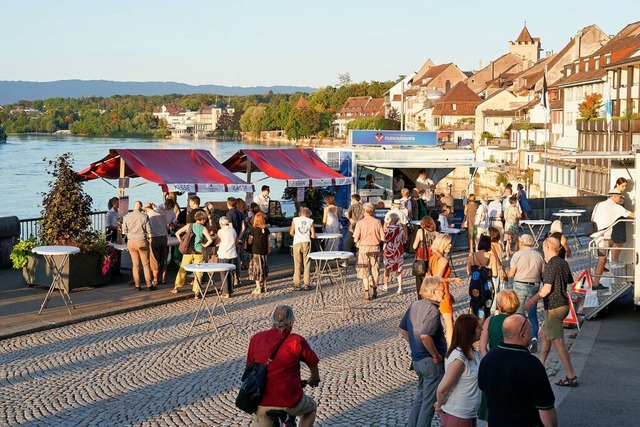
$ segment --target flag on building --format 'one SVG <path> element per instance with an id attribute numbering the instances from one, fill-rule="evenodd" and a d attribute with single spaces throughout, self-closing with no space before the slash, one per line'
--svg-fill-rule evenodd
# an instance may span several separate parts
<path id="1" fill-rule="evenodd" d="M 545 68 L 543 76 L 543 85 L 541 97 L 542 97 L 542 104 L 544 108 L 548 110 L 549 103 L 548 98 L 547 75 L 546 77 L 547 71 L 545 66 Z"/>
<path id="2" fill-rule="evenodd" d="M 611 86 L 608 80 L 605 84 L 605 114 L 606 118 L 607 130 L 609 132 L 611 128 L 612 114 Z"/>

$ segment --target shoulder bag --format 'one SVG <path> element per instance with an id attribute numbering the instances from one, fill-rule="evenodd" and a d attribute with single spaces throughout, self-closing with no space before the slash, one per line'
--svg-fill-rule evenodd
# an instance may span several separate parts
<path id="1" fill-rule="evenodd" d="M 506 272 L 506 270 L 499 258 L 494 248 L 492 246 L 492 251 L 493 255 L 496 259 L 496 260 L 498 267 L 498 277 L 500 278 L 501 282 L 507 282 L 508 280 L 508 276 Z"/>
<path id="2" fill-rule="evenodd" d="M 193 224 L 187 224 L 187 230 L 181 238 L 179 245 L 179 252 L 182 254 L 193 254 L 195 251 L 194 247 L 195 235 L 192 228 Z"/>
<path id="3" fill-rule="evenodd" d="M 427 272 L 427 261 L 419 259 L 417 259 L 417 253 L 416 258 L 412 266 L 412 274 L 415 276 L 425 276 Z M 420 244 L 422 248 L 422 252 L 423 256 L 427 256 L 426 239 L 424 229 L 421 229 L 422 233 L 422 239 Z"/>
<path id="4" fill-rule="evenodd" d="M 249 363 L 246 367 L 241 379 L 242 383 L 235 402 L 236 407 L 249 414 L 255 413 L 264 394 L 264 390 L 266 383 L 267 366 L 276 356 L 279 349 L 289 335 L 288 333 L 276 347 L 265 365 L 254 362 Z"/>

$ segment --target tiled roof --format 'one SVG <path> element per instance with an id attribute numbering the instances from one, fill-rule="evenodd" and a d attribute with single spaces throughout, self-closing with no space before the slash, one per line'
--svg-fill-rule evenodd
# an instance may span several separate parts
<path id="1" fill-rule="evenodd" d="M 424 79 L 433 79 L 446 70 L 450 66 L 454 64 L 448 62 L 447 64 L 443 64 L 431 67 L 424 71 L 424 73 L 420 75 L 416 75 L 413 80 L 413 85 L 421 85 L 425 84 Z"/>
<path id="2" fill-rule="evenodd" d="M 463 116 L 475 116 L 475 109 L 483 100 L 470 89 L 467 85 L 462 82 L 459 82 L 440 99 L 435 103 L 433 113 L 431 113 L 435 116 L 454 115 Z"/>
<path id="3" fill-rule="evenodd" d="M 533 43 L 534 41 L 525 25 L 522 30 L 517 39 L 516 42 L 521 43 Z"/>
<path id="4" fill-rule="evenodd" d="M 300 96 L 295 107 L 296 108 L 307 108 L 308 106 L 307 102 L 304 100 L 303 96 Z"/>
<path id="5" fill-rule="evenodd" d="M 360 97 L 348 97 L 337 115 L 339 119 L 353 119 L 367 117 L 377 117 L 384 116 L 384 98 L 373 98 L 369 96 L 364 96 Z"/>

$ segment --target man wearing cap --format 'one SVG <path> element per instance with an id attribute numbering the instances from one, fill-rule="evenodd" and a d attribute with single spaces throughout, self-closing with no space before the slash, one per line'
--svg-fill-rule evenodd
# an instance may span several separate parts
<path id="1" fill-rule="evenodd" d="M 522 234 L 518 239 L 520 249 L 514 253 L 510 263 L 510 268 L 508 272 L 508 276 L 514 279 L 513 289 L 516 293 L 520 301 L 520 306 L 517 312 L 524 315 L 524 304 L 538 292 L 544 269 L 544 260 L 541 254 L 532 248 L 533 244 L 533 239 L 531 235 L 527 234 Z M 533 305 L 527 313 L 533 329 L 530 349 L 532 353 L 537 352 L 538 346 L 538 330 L 537 305 Z"/>
<path id="2" fill-rule="evenodd" d="M 621 217 L 634 219 L 636 214 L 626 209 L 620 203 L 623 197 L 621 192 L 617 189 L 611 189 L 608 194 L 609 197 L 605 200 L 596 204 L 592 213 L 591 220 L 596 223 L 598 231 L 592 234 L 590 237 L 599 241 L 597 246 L 602 249 L 598 251 L 598 261 L 595 270 L 593 280 L 593 290 L 603 290 L 608 288 L 600 284 L 600 277 L 603 273 L 605 268 L 607 253 L 606 249 L 609 245 L 612 233 L 612 225 Z"/>

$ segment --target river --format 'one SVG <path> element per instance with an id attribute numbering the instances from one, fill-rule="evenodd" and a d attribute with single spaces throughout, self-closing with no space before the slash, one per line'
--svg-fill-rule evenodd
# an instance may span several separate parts
<path id="1" fill-rule="evenodd" d="M 9 136 L 6 143 L 0 143 L 0 181 L 4 196 L 0 208 L 0 217 L 16 215 L 21 219 L 41 217 L 42 193 L 48 192 L 48 183 L 52 178 L 47 173 L 47 161 L 42 159 L 53 159 L 64 153 L 71 153 L 74 160 L 74 170 L 79 171 L 107 155 L 110 149 L 119 148 L 164 148 L 168 149 L 185 148 L 208 149 L 218 161 L 223 162 L 237 151 L 249 147 L 257 148 L 262 145 L 236 141 L 188 140 L 159 140 L 128 138 L 111 138 L 45 135 L 30 135 L 26 136 Z M 118 195 L 116 180 L 108 181 L 97 179 L 84 183 L 84 191 L 93 198 L 92 211 L 106 211 L 108 198 Z M 130 188 L 125 191 L 132 201 L 137 200 L 159 203 L 162 199 L 162 192 L 159 185 L 137 178 L 131 180 Z M 252 173 L 252 180 L 258 190 L 265 183 L 271 187 L 271 195 L 273 199 L 280 199 L 286 186 L 284 181 L 267 178 L 263 173 Z M 227 196 L 244 197 L 244 193 L 200 193 L 203 202 L 210 200 L 226 200 Z M 185 206 L 186 194 L 177 199 L 181 206 Z M 247 178 L 242 174 L 238 174 L 243 179 Z M 281 148 L 290 146 L 277 145 Z"/>

